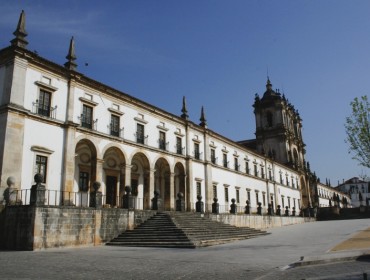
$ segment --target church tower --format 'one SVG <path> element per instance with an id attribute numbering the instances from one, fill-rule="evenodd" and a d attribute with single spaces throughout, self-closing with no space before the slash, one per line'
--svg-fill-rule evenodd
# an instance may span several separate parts
<path id="1" fill-rule="evenodd" d="M 256 94 L 254 105 L 253 104 L 256 123 L 256 148 L 258 152 L 272 158 L 281 163 L 289 166 L 297 170 L 305 168 L 305 145 L 302 138 L 302 120 L 298 112 L 278 90 L 274 91 L 271 83 L 268 77 L 265 92 L 261 98 Z"/>

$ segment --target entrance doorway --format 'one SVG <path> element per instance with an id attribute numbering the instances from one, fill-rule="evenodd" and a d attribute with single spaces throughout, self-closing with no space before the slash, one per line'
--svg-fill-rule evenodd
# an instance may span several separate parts
<path id="1" fill-rule="evenodd" d="M 115 176 L 106 176 L 106 204 L 108 204 L 112 207 L 116 206 L 117 198 L 117 177 Z"/>

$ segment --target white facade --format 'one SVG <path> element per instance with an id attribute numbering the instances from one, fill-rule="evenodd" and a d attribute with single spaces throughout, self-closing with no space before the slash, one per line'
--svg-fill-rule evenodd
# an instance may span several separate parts
<path id="1" fill-rule="evenodd" d="M 241 213 L 248 199 L 253 213 L 260 201 L 265 212 L 270 202 L 276 210 L 277 205 L 297 210 L 302 207 L 302 174 L 297 171 L 259 154 L 209 129 L 204 125 L 198 125 L 183 117 L 177 116 L 86 77 L 70 68 L 61 66 L 46 60 L 23 47 L 15 45 L 0 51 L 0 85 L 0 112 L 1 128 L 0 151 L 1 191 L 6 188 L 7 177 L 13 176 L 16 181 L 15 187 L 20 191 L 19 198 L 25 204 L 29 198 L 26 191 L 30 189 L 35 173 L 43 173 L 48 194 L 47 204 L 60 204 L 87 205 L 93 182 L 100 181 L 105 205 L 120 208 L 125 185 L 131 185 L 137 200 L 137 208 L 149 210 L 154 190 L 159 190 L 165 209 L 174 209 L 178 191 L 183 193 L 187 210 L 194 210 L 198 195 L 202 196 L 206 208 L 209 212 L 216 196 L 222 212 L 230 211 L 231 199 L 235 199 Z"/>
<path id="2" fill-rule="evenodd" d="M 348 208 L 346 207 L 352 207 L 353 203 L 353 202 L 349 196 L 344 192 L 340 190 L 321 183 L 317 183 L 317 195 L 318 207 L 327 207 L 336 206 Z"/>
<path id="3" fill-rule="evenodd" d="M 335 187 L 339 190 L 348 194 L 351 198 L 352 204 L 354 207 L 358 207 L 361 205 L 369 205 L 370 203 L 370 182 L 365 181 L 361 180 L 357 177 L 354 177 Z"/>

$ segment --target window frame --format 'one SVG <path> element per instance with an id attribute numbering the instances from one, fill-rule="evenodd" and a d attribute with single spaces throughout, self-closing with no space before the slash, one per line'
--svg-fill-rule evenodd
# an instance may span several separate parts
<path id="1" fill-rule="evenodd" d="M 111 114 L 110 131 L 110 135 L 113 136 L 120 137 L 120 116 L 113 114 Z M 116 121 L 116 122 L 114 121 L 115 119 Z"/>
<path id="2" fill-rule="evenodd" d="M 34 174 L 40 174 L 43 176 L 43 180 L 42 183 L 46 183 L 47 179 L 48 165 L 49 157 L 43 154 L 37 153 L 35 154 L 34 167 Z M 45 159 L 45 162 L 41 162 L 37 159 Z M 41 172 L 41 167 L 44 166 L 44 170 L 42 171 Z"/>

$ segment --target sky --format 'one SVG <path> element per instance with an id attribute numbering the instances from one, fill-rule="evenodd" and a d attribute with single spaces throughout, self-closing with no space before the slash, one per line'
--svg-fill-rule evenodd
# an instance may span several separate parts
<path id="1" fill-rule="evenodd" d="M 37 51 L 40 56 L 60 64 L 65 63 L 70 38 L 74 35 L 78 68 L 76 70 L 89 77 L 177 115 L 181 115 L 182 97 L 186 97 L 190 118 L 195 124 L 199 122 L 201 107 L 204 106 L 207 122 L 210 129 L 235 141 L 255 138 L 255 120 L 252 106 L 255 94 L 263 95 L 268 75 L 274 88 L 280 89 L 299 112 L 303 122 L 303 136 L 306 147 L 306 159 L 321 181 L 330 180 L 332 186 L 355 176 L 370 175 L 370 171 L 356 162 L 348 152 L 344 125 L 346 117 L 351 114 L 350 102 L 355 98 L 369 93 L 370 63 L 370 1 L 352 0 L 231 0 L 120 0 L 115 1 L 79 0 L 28 1 L 0 0 L 0 49 L 9 46 L 21 11 L 25 9 L 28 49 Z"/>

